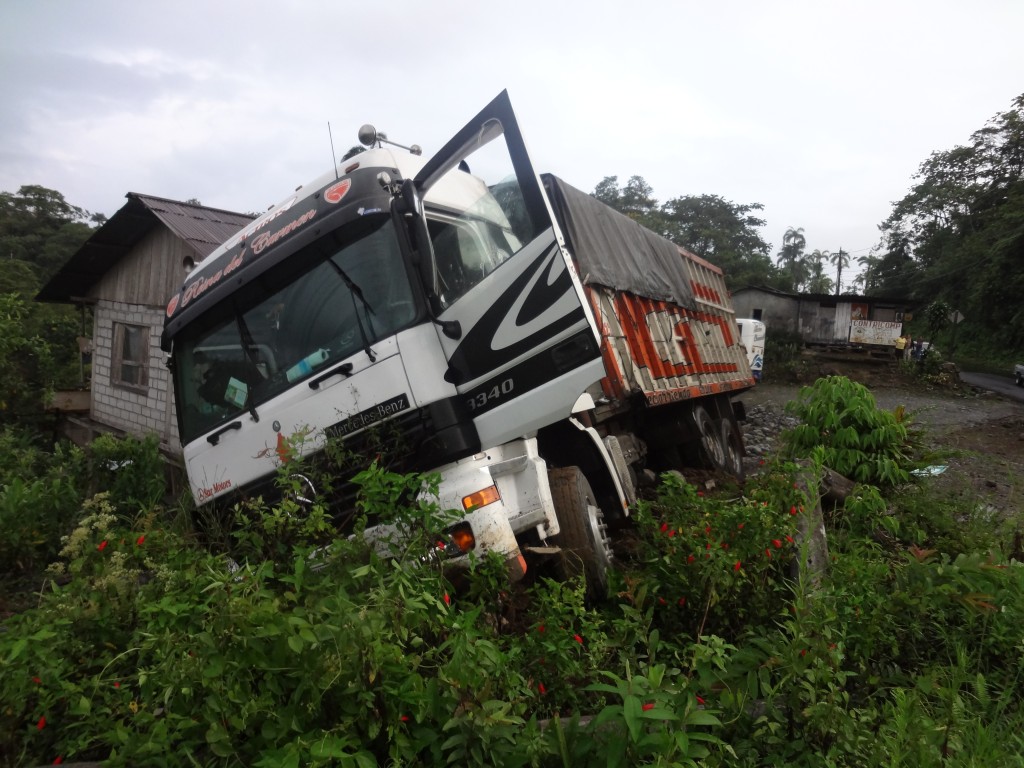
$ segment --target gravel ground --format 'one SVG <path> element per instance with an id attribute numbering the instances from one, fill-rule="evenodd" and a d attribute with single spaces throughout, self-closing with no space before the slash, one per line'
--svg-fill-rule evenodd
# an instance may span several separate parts
<path id="1" fill-rule="evenodd" d="M 911 423 L 919 426 L 925 444 L 942 453 L 942 461 L 948 468 L 942 476 L 928 480 L 950 494 L 979 500 L 986 508 L 1024 521 L 1024 403 L 965 386 L 925 387 L 913 381 L 890 381 L 884 384 L 865 382 L 880 408 L 891 410 L 902 404 L 911 416 Z M 742 426 L 748 453 L 747 462 L 748 474 L 755 471 L 761 456 L 775 448 L 779 432 L 796 422 L 784 412 L 785 405 L 797 397 L 802 385 L 794 384 L 762 384 L 740 396 L 747 409 L 748 421 Z"/>

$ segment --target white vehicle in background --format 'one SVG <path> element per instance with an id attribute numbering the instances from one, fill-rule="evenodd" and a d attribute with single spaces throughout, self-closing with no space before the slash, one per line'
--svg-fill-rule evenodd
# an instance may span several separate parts
<path id="1" fill-rule="evenodd" d="M 762 376 L 766 331 L 766 326 L 762 321 L 751 319 L 737 319 L 740 341 L 746 350 L 748 362 L 752 373 L 755 380 L 760 381 Z"/>

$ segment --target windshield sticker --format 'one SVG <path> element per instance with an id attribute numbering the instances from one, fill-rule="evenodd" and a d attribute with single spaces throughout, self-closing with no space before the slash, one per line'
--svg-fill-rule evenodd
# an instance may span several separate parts
<path id="1" fill-rule="evenodd" d="M 244 382 L 231 376 L 228 383 L 224 396 L 224 401 L 239 408 L 244 407 L 248 393 L 248 385 Z"/>
<path id="2" fill-rule="evenodd" d="M 325 432 L 330 437 L 343 437 L 382 421 L 402 411 L 409 409 L 409 399 L 405 393 L 356 414 L 327 428 Z"/>
<path id="3" fill-rule="evenodd" d="M 323 196 L 325 201 L 329 203 L 335 204 L 341 201 L 348 192 L 351 187 L 352 181 L 349 177 L 334 184 L 326 189 Z"/>

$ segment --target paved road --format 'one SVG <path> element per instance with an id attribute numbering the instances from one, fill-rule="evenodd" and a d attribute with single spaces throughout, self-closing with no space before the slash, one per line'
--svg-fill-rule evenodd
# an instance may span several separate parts
<path id="1" fill-rule="evenodd" d="M 988 390 L 1013 399 L 1024 402 L 1024 387 L 1017 387 L 1013 377 L 1009 375 L 1004 376 L 991 374 L 965 372 L 961 371 L 959 375 L 961 380 L 968 385 L 982 389 Z"/>

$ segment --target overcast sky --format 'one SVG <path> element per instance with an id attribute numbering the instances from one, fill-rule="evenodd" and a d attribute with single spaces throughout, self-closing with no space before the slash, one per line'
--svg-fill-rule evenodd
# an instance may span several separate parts
<path id="1" fill-rule="evenodd" d="M 132 191 L 240 211 L 262 211 L 331 166 L 330 123 L 338 156 L 355 143 L 358 126 L 369 121 L 401 144 L 419 143 L 428 156 L 503 88 L 508 89 L 536 165 L 589 192 L 604 176 L 644 176 L 660 202 L 682 195 L 717 194 L 737 204 L 761 203 L 773 259 L 789 226 L 804 228 L 808 248 L 865 254 L 879 241 L 878 225 L 910 187 L 917 167 L 932 152 L 961 144 L 1024 90 L 1024 3 L 1019 0 L 862 0 L 856 3 L 755 0 L 650 2 L 552 0 L 407 2 L 152 0 L 0 0 L 0 192 L 33 183 L 57 190 L 73 205 L 112 216 Z"/>

